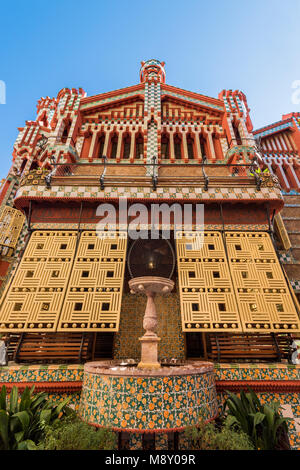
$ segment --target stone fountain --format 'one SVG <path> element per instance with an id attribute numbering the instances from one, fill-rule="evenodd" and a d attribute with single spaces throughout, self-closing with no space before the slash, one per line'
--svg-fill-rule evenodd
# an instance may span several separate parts
<path id="1" fill-rule="evenodd" d="M 116 431 L 125 431 L 133 434 L 147 432 L 158 433 L 166 433 L 184 430 L 187 426 L 196 425 L 201 421 L 208 421 L 216 417 L 218 410 L 213 364 L 208 362 L 188 361 L 181 365 L 176 363 L 162 364 L 158 361 L 159 339 L 156 332 L 158 321 L 154 296 L 171 294 L 175 283 L 171 279 L 175 265 L 175 256 L 169 240 L 136 240 L 129 249 L 128 266 L 131 277 L 129 284 L 132 295 L 142 294 L 148 297 L 143 321 L 144 335 L 139 339 L 141 344 L 141 360 L 137 365 L 128 361 L 103 361 L 86 363 L 84 367 L 84 377 L 79 415 L 87 422 L 95 426 L 112 428 Z"/>
<path id="2" fill-rule="evenodd" d="M 141 293 L 147 295 L 147 301 L 143 323 L 143 327 L 145 330 L 145 334 L 139 339 L 141 343 L 141 360 L 138 365 L 139 368 L 152 369 L 161 368 L 160 364 L 158 361 L 158 344 L 160 340 L 156 333 L 158 321 L 156 308 L 154 300 L 156 294 L 163 294 L 165 295 L 171 292 L 174 286 L 174 281 L 167 278 L 151 276 L 137 277 L 129 281 L 129 285 L 132 294 L 137 293 Z"/>

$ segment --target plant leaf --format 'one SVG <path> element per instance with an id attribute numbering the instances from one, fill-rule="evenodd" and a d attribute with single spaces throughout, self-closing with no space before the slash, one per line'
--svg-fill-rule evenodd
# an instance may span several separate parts
<path id="1" fill-rule="evenodd" d="M 5 410 L 6 410 L 6 388 L 4 384 L 1 389 L 0 396 L 0 409 Z"/>
<path id="2" fill-rule="evenodd" d="M 17 413 L 15 413 L 12 417 L 12 418 L 16 418 L 20 421 L 23 431 L 26 432 L 29 426 L 30 420 L 30 416 L 27 411 L 21 411 Z"/>
<path id="3" fill-rule="evenodd" d="M 10 408 L 9 410 L 12 415 L 18 411 L 18 388 L 15 386 L 13 386 L 10 395 Z"/>
<path id="4" fill-rule="evenodd" d="M 0 410 L 0 436 L 2 440 L 4 447 L 5 450 L 9 449 L 9 417 L 8 413 L 4 410 Z"/>

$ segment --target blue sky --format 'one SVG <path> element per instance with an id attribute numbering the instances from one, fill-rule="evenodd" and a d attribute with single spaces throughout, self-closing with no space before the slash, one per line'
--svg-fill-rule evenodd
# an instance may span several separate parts
<path id="1" fill-rule="evenodd" d="M 55 96 L 62 87 L 83 87 L 89 96 L 95 94 L 136 84 L 141 60 L 155 58 L 166 61 L 167 84 L 215 97 L 223 88 L 240 89 L 246 94 L 255 128 L 279 120 L 282 114 L 300 110 L 300 106 L 292 103 L 292 83 L 300 78 L 300 30 L 299 26 L 300 10 L 300 0 L 253 0 L 246 2 L 235 0 L 216 0 L 209 2 L 202 0 L 88 0 L 84 1 L 72 0 L 16 0 L 12 2 L 1 2 L 0 53 L 0 79 L 6 82 L 6 105 L 0 104 L 0 178 L 5 177 L 10 165 L 12 148 L 17 135 L 17 127 L 23 127 L 25 120 L 35 119 L 36 102 L 42 96 Z"/>

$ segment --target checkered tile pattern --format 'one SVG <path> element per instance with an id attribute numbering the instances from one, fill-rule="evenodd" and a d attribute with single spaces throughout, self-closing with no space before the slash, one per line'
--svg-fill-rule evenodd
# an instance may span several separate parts
<path id="1" fill-rule="evenodd" d="M 276 188 L 261 188 L 260 192 L 253 188 L 210 188 L 206 192 L 204 188 L 196 187 L 159 187 L 154 193 L 151 187 L 111 187 L 107 186 L 103 191 L 99 190 L 99 186 L 91 187 L 70 186 L 60 187 L 54 186 L 49 190 L 42 186 L 31 187 L 23 186 L 17 191 L 16 198 L 16 202 L 20 197 L 41 198 L 63 198 L 61 199 L 84 198 L 95 199 L 124 197 L 136 199 L 191 199 L 208 200 L 212 199 L 245 200 L 252 199 L 257 200 L 276 199 L 281 198 L 280 190 Z"/>
<path id="2" fill-rule="evenodd" d="M 285 264 L 289 264 L 294 262 L 294 260 L 291 253 L 280 253 L 279 257 L 281 262 L 281 263 Z"/>
<path id="3" fill-rule="evenodd" d="M 299 293 L 300 289 L 300 280 L 291 280 L 290 282 L 294 291 L 298 291 Z"/>

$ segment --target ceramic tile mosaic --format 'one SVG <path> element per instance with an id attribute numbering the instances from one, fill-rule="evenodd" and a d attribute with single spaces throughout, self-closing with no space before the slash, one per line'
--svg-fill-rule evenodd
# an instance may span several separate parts
<path id="1" fill-rule="evenodd" d="M 141 295 L 124 294 L 122 301 L 119 332 L 115 335 L 114 357 L 118 359 L 133 358 L 140 358 L 140 345 L 139 338 L 144 335 L 143 324 L 143 320 L 146 304 L 146 300 L 145 296 Z M 175 292 L 166 297 L 158 296 L 155 299 L 158 316 L 158 335 L 161 339 L 159 343 L 159 359 L 170 358 L 184 359 L 185 355 L 184 346 L 184 334 L 182 333 L 180 312 L 179 297 Z"/>
<path id="2" fill-rule="evenodd" d="M 65 365 L 13 365 L 0 367 L 0 382 L 16 383 L 27 382 L 39 383 L 40 382 L 70 382 L 72 381 L 79 382 L 83 380 L 83 365 L 79 364 L 71 365 Z"/>
<path id="3" fill-rule="evenodd" d="M 79 412 L 83 419 L 89 423 L 101 426 L 107 426 L 120 430 L 165 430 L 180 429 L 197 423 L 201 420 L 208 420 L 216 416 L 217 408 L 215 382 L 213 372 L 208 371 L 194 375 L 152 376 L 154 377 L 140 376 L 123 377 L 104 375 L 98 375 L 85 371 L 80 408 Z"/>
<path id="4" fill-rule="evenodd" d="M 130 378 L 122 384 L 115 382 L 112 387 L 112 382 L 105 382 L 103 389 L 99 390 L 100 379 L 94 387 L 92 380 L 85 378 L 88 388 L 84 395 L 84 400 L 92 402 L 96 399 L 101 402 L 106 396 L 106 403 L 110 400 L 111 409 L 120 412 L 118 420 L 125 419 L 127 414 L 132 419 L 128 410 L 135 399 L 135 410 L 141 412 L 142 423 L 150 423 L 151 419 L 156 424 L 159 419 L 170 424 L 170 415 L 174 414 L 173 419 L 181 419 L 176 405 L 181 395 L 187 406 L 194 402 L 192 389 L 190 395 L 176 391 L 176 380 L 170 384 L 154 384 L 149 381 L 130 384 Z M 15 384 L 26 382 L 34 384 L 52 382 L 81 382 L 84 376 L 83 365 L 75 364 L 68 365 L 11 365 L 7 367 L 0 367 L 0 382 Z M 300 381 L 300 366 L 280 363 L 260 364 L 215 364 L 215 378 L 217 385 L 219 380 L 239 380 L 248 381 L 253 380 L 263 382 L 264 380 L 285 381 Z M 294 418 L 289 424 L 289 433 L 291 444 L 294 449 L 300 450 L 300 393 L 296 392 L 277 393 L 273 392 L 257 392 L 264 402 L 279 401 L 283 407 L 283 415 Z M 61 401 L 68 396 L 71 397 L 70 404 L 75 410 L 79 410 L 80 392 L 49 392 L 47 396 L 56 401 Z M 165 388 L 166 395 L 162 401 L 167 418 L 156 415 L 155 411 L 150 409 L 153 405 L 160 385 Z M 132 449 L 141 449 L 142 443 L 139 434 L 132 434 L 130 445 Z M 188 449 L 188 442 L 184 435 L 180 433 L 179 448 L 183 450 Z M 166 436 L 161 436 L 157 442 L 162 451 L 168 449 L 162 447 L 166 444 Z M 223 402 L 223 395 L 219 393 L 218 398 L 219 407 Z M 119 409 L 121 403 L 128 403 L 128 407 Z M 206 393 L 202 395 L 198 392 L 194 397 L 210 396 Z M 101 416 L 95 412 L 94 418 Z M 94 411 L 90 404 L 89 412 Z M 145 397 L 140 394 L 146 390 Z M 140 405 L 141 410 L 137 410 Z"/>
<path id="5" fill-rule="evenodd" d="M 281 381 L 300 380 L 300 365 L 274 363 L 258 364 L 253 363 L 249 364 L 215 364 L 215 370 L 216 380 L 241 380 L 245 381 L 250 380 L 256 380 L 260 381 L 267 380 L 279 380 Z"/>
<path id="6" fill-rule="evenodd" d="M 100 199 L 125 197 L 135 199 L 169 199 L 222 200 L 246 200 L 250 199 L 257 200 L 274 200 L 282 199 L 281 193 L 279 189 L 274 187 L 270 188 L 265 187 L 258 191 L 253 187 L 245 188 L 239 188 L 235 187 L 229 188 L 216 188 L 212 187 L 205 191 L 204 188 L 196 187 L 159 187 L 156 192 L 149 187 L 118 187 L 105 187 L 103 191 L 99 189 L 99 186 L 87 186 L 83 187 L 73 186 L 64 186 L 63 189 L 58 186 L 52 186 L 50 190 L 43 186 L 24 186 L 18 189 L 15 201 L 17 207 L 19 198 L 41 198 L 45 199 L 52 198 L 70 199 L 77 198 L 93 200 L 94 199 Z"/>

